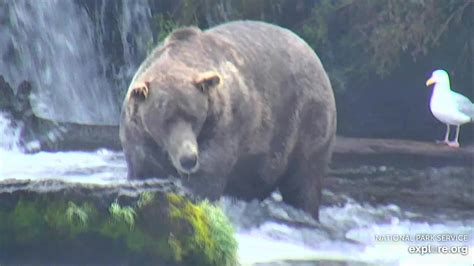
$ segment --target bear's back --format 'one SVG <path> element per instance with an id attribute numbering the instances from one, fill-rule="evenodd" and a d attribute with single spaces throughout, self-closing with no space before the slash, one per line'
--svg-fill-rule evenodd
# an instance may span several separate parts
<path id="1" fill-rule="evenodd" d="M 298 36 L 289 30 L 272 24 L 256 21 L 234 21 L 217 26 L 206 31 L 205 32 L 217 38 L 223 38 L 233 44 L 235 48 L 239 49 L 240 54 L 246 55 L 249 58 L 253 58 L 257 60 L 268 59 L 279 59 L 283 60 L 288 59 L 296 59 L 300 61 L 307 61 L 312 64 L 316 64 L 320 67 L 323 67 L 318 57 L 307 43 Z M 292 64 L 295 62 L 287 61 L 287 64 Z"/>
<path id="2" fill-rule="evenodd" d="M 219 25 L 204 32 L 217 39 L 222 39 L 231 44 L 238 54 L 244 61 L 239 70 L 243 75 L 257 83 L 255 87 L 267 91 L 267 93 L 284 95 L 290 92 L 283 91 L 286 83 L 291 83 L 287 89 L 293 89 L 295 93 L 300 95 L 295 98 L 311 98 L 320 103 L 322 102 L 330 108 L 335 109 L 334 97 L 329 80 L 318 56 L 306 42 L 291 31 L 278 26 L 263 22 L 253 21 L 236 21 Z M 280 88 L 276 88 L 275 84 L 278 84 Z M 239 62 L 235 62 L 237 66 Z"/>

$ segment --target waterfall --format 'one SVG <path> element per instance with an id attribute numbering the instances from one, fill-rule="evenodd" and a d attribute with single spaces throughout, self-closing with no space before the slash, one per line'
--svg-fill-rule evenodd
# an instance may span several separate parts
<path id="1" fill-rule="evenodd" d="M 100 124 L 109 125 L 118 123 L 121 97 L 136 69 L 145 56 L 146 46 L 153 37 L 150 30 L 151 14 L 147 0 L 133 1 L 126 0 L 120 1 L 99 0 L 86 7 L 85 1 L 61 0 L 44 0 L 40 1 L 22 0 L 8 0 L 0 5 L 0 74 L 15 88 L 24 80 L 30 81 L 35 91 L 30 98 L 34 111 L 37 116 L 62 122 L 72 122 L 86 124 Z"/>
<path id="2" fill-rule="evenodd" d="M 20 138 L 19 139 L 21 127 L 20 125 L 15 125 L 7 114 L 0 112 L 0 152 L 4 150 L 11 150 L 16 151 L 20 150 L 19 146 Z"/>

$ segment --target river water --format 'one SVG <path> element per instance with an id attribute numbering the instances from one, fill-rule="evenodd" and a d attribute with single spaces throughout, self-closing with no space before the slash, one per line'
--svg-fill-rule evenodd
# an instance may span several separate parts
<path id="1" fill-rule="evenodd" d="M 336 261 L 332 265 L 472 265 L 474 250 L 472 210 L 456 215 L 452 213 L 443 216 L 438 213 L 402 207 L 393 203 L 378 204 L 368 201 L 352 198 L 344 193 L 324 190 L 324 204 L 320 211 L 320 223 L 317 223 L 305 214 L 282 203 L 280 194 L 275 193 L 268 199 L 262 202 L 245 202 L 225 197 L 218 202 L 224 209 L 236 228 L 239 245 L 239 256 L 242 265 L 329 265 L 315 263 L 314 261 Z M 18 147 L 18 131 L 4 115 L 0 115 L 0 179 L 62 179 L 71 182 L 94 183 L 117 183 L 126 182 L 126 165 L 122 153 L 102 149 L 92 152 L 41 152 L 33 154 L 22 153 Z M 456 241 L 442 241 L 441 237 L 458 237 Z M 430 254 L 418 254 L 429 249 Z M 446 254 L 442 254 L 444 246 L 448 249 Z"/>

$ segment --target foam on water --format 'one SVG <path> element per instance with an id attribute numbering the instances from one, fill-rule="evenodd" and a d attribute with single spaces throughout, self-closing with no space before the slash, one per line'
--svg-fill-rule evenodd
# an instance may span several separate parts
<path id="1" fill-rule="evenodd" d="M 125 181 L 126 167 L 123 154 L 102 149 L 95 152 L 42 152 L 31 154 L 22 153 L 19 144 L 19 136 L 22 125 L 16 125 L 10 120 L 6 114 L 0 112 L 0 179 L 60 179 L 73 182 L 102 183 Z"/>
<path id="2" fill-rule="evenodd" d="M 106 150 L 99 150 L 95 152 L 59 152 L 55 153 L 41 152 L 33 154 L 25 154 L 15 151 L 6 151 L 4 150 L 0 152 L 0 160 L 1 164 L 0 173 L 0 177 L 12 179 L 30 179 L 34 180 L 41 179 L 58 179 L 72 182 L 93 183 L 97 183 L 104 184 L 108 183 L 125 182 L 126 167 L 122 154 L 113 152 Z"/>
<path id="3" fill-rule="evenodd" d="M 349 261 L 349 265 L 471 265 L 474 250 L 473 229 L 473 221 L 447 221 L 442 224 L 432 224 L 401 218 L 407 216 L 401 209 L 394 213 L 395 205 L 386 205 L 371 207 L 351 201 L 340 207 L 330 207 L 326 206 L 321 209 L 321 225 L 327 233 L 322 233 L 316 228 L 306 228 L 295 225 L 286 225 L 272 221 L 272 217 L 259 218 L 266 221 L 249 228 L 238 227 L 239 256 L 243 265 L 259 264 L 266 265 L 271 262 L 280 261 L 318 261 L 322 260 L 339 261 Z M 417 235 L 435 236 L 443 234 L 458 235 L 467 235 L 467 241 L 424 241 L 415 239 Z M 418 246 L 431 246 L 432 254 L 410 254 L 408 248 Z M 454 254 L 443 254 L 435 253 L 436 249 L 444 246 L 455 249 Z M 243 203 L 229 201 L 224 201 L 226 212 L 232 212 L 234 207 Z M 397 237 L 409 236 L 412 240 L 383 239 L 379 237 L 388 235 Z M 385 219 L 380 215 L 385 214 Z M 240 220 L 236 224 L 242 224 Z"/>

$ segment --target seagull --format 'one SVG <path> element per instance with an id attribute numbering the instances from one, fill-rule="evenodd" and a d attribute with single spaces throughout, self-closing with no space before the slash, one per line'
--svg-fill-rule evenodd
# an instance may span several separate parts
<path id="1" fill-rule="evenodd" d="M 458 148 L 459 146 L 458 138 L 461 125 L 466 123 L 473 122 L 474 118 L 474 104 L 465 96 L 451 90 L 449 76 L 445 70 L 435 70 L 426 82 L 426 86 L 434 85 L 433 91 L 430 102 L 430 109 L 434 116 L 440 121 L 446 124 L 447 128 L 444 140 L 440 142 L 446 143 L 450 147 Z M 456 133 L 454 141 L 449 141 L 450 125 L 456 126 Z"/>

